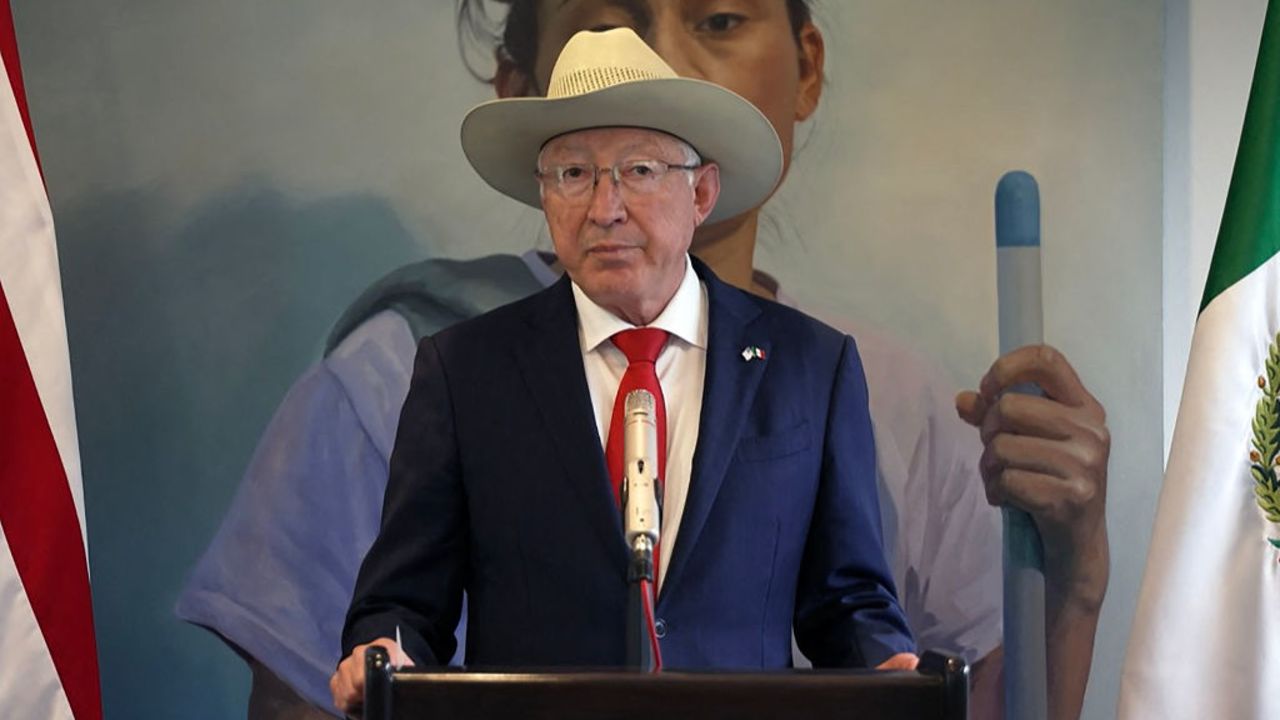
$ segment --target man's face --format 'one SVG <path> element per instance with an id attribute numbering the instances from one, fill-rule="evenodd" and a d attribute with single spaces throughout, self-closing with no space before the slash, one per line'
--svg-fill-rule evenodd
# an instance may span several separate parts
<path id="1" fill-rule="evenodd" d="M 789 163 L 793 144 L 794 124 L 809 117 L 816 107 L 821 90 L 823 48 L 820 34 L 811 24 L 802 28 L 798 43 L 790 23 L 785 0 L 539 0 L 537 51 L 534 92 L 547 89 L 551 71 L 564 44 L 578 31 L 631 27 L 680 75 L 714 82 L 739 94 L 757 106 L 771 122 L 782 143 L 785 162 Z"/>
<path id="2" fill-rule="evenodd" d="M 597 128 L 562 135 L 548 142 L 539 157 L 539 171 L 547 173 L 560 166 L 601 167 L 597 184 L 574 197 L 558 191 L 553 177 L 543 180 L 542 203 L 557 256 L 568 274 L 594 302 L 636 325 L 647 325 L 663 310 L 683 278 L 685 259 L 695 228 L 709 215 L 719 191 L 718 168 L 711 163 L 690 171 L 673 169 L 642 193 L 616 183 L 607 168 L 645 159 L 678 166 L 688 162 L 681 143 L 665 133 L 633 128 Z"/>

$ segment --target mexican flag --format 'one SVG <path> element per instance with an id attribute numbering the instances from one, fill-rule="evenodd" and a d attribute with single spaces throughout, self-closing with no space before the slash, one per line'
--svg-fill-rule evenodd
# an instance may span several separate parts
<path id="1" fill-rule="evenodd" d="M 1122 720 L 1182 718 L 1280 718 L 1280 397 L 1280 3 L 1269 2 L 1256 69 L 1229 193 L 1194 336 L 1185 385 L 1123 674 L 1119 712 Z"/>

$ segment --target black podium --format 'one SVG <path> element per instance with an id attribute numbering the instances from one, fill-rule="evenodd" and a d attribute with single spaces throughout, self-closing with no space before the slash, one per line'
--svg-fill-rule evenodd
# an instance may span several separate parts
<path id="1" fill-rule="evenodd" d="M 962 659 L 931 652 L 924 655 L 917 671 L 805 670 L 762 672 L 670 671 L 654 674 L 623 670 L 470 672 L 459 669 L 394 670 L 384 649 L 374 647 L 366 654 L 365 720 L 469 720 L 519 718 L 523 720 L 729 720 L 813 718 L 852 718 L 873 720 L 963 720 L 967 717 L 968 669 Z"/>

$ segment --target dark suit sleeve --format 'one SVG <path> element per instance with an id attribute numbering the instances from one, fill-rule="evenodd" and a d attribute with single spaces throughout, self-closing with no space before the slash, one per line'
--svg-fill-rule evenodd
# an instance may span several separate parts
<path id="1" fill-rule="evenodd" d="M 915 652 L 914 642 L 900 606 L 884 554 L 876 477 L 876 457 L 863 369 L 853 339 L 846 337 L 832 386 L 824 434 L 821 475 L 797 590 L 795 629 L 798 646 L 817 667 L 873 667 L 899 652 Z"/>
<path id="2" fill-rule="evenodd" d="M 467 564 L 468 511 L 459 465 L 451 393 L 439 350 L 432 338 L 425 338 L 419 345 L 410 387 L 401 415 L 391 460 L 379 534 L 362 563 L 342 635 L 343 657 L 349 655 L 353 647 L 379 637 L 394 637 L 399 626 L 405 650 L 418 665 L 442 664 L 452 656 L 456 645 L 453 633 L 459 619 Z"/>

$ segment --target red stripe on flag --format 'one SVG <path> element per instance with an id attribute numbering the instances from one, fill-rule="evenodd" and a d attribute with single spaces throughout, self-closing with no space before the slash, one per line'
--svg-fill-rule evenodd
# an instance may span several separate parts
<path id="1" fill-rule="evenodd" d="M 0 522 L 24 590 L 53 661 L 60 683 L 77 720 L 100 720 L 102 716 L 98 664 L 87 565 L 80 524 L 64 468 L 42 404 L 4 291 L 0 286 L 0 395 L 5 401 L 0 407 Z M 9 0 L 0 0 L 0 51 L 34 159 L 39 163 L 23 84 Z"/>
<path id="2" fill-rule="evenodd" d="M 79 720 L 101 719 L 99 676 L 86 560 L 79 521 L 62 462 L 42 405 L 4 291 L 0 287 L 0 387 L 6 400 L 0 408 L 0 521 L 22 583 L 75 717 Z M 12 657 L 3 659 L 7 663 L 20 661 Z"/>
<path id="3" fill-rule="evenodd" d="M 0 56 L 7 71 L 10 86 L 13 92 L 27 135 L 33 156 L 43 176 L 39 154 L 36 146 L 33 128 L 30 117 L 21 70 L 16 37 L 9 0 L 0 0 Z"/>

